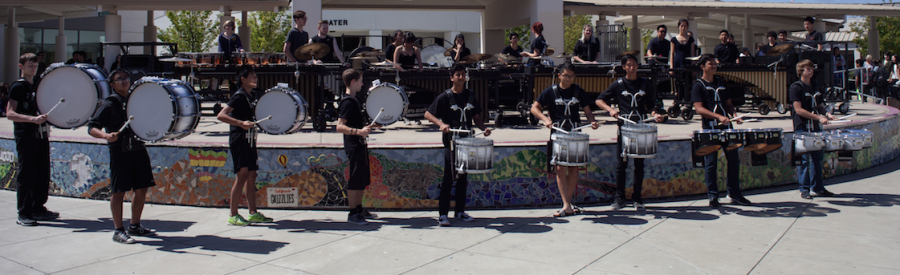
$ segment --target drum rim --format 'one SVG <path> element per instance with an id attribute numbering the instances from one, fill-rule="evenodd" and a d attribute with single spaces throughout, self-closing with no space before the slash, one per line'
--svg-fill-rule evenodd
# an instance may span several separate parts
<path id="1" fill-rule="evenodd" d="M 143 84 L 153 83 L 159 86 L 166 90 L 170 97 L 170 102 L 173 111 L 170 124 L 166 132 L 161 135 L 159 139 L 149 139 L 143 138 L 133 131 L 135 139 L 150 143 L 162 142 L 170 140 L 179 139 L 191 134 L 196 128 L 202 115 L 198 111 L 197 115 L 191 116 L 180 116 L 175 113 L 179 110 L 177 99 L 182 97 L 174 97 L 165 86 L 173 86 L 177 84 L 188 89 L 191 93 L 197 108 L 199 109 L 201 103 L 193 87 L 186 82 L 178 79 L 171 79 L 149 76 L 144 76 L 133 84 L 129 89 L 129 97 L 126 103 L 126 114 L 128 114 L 128 106 L 135 106 L 127 103 L 133 98 L 130 96 L 136 88 Z M 193 117 L 192 127 L 183 131 L 174 132 L 181 119 L 187 117 Z"/>
<path id="2" fill-rule="evenodd" d="M 48 124 L 61 129 L 77 129 L 87 124 L 99 107 L 102 101 L 107 97 L 113 94 L 114 92 L 108 81 L 109 77 L 108 73 L 103 69 L 95 64 L 87 63 L 82 63 L 66 64 L 62 62 L 55 63 L 52 63 L 41 75 L 41 79 L 45 79 L 48 74 L 57 69 L 65 67 L 72 67 L 80 70 L 89 76 L 94 84 L 95 90 L 98 97 L 93 109 L 87 118 L 80 123 L 75 125 L 62 127 L 47 121 Z M 99 72 L 103 77 L 103 79 L 94 79 L 92 74 L 87 71 L 90 69 Z M 38 85 L 35 97 L 35 101 L 39 95 L 45 94 L 40 92 L 42 85 Z M 39 104 L 36 104 L 39 111 L 43 113 Z M 102 94 L 104 90 L 108 93 L 106 95 Z M 105 87 L 101 84 L 106 83 Z"/>
<path id="3" fill-rule="evenodd" d="M 380 125 L 387 126 L 397 122 L 401 120 L 401 118 L 405 117 L 408 111 L 408 107 L 410 103 L 408 96 L 403 88 L 393 83 L 387 82 L 382 82 L 377 85 L 373 85 L 373 87 L 369 88 L 366 93 L 366 99 L 362 103 L 362 109 L 370 119 L 373 119 L 372 115 L 368 113 L 368 100 L 373 91 L 378 88 L 383 87 L 389 87 L 394 89 L 400 94 L 403 99 L 403 106 L 401 114 L 393 121 L 389 123 L 385 123 Z"/>
<path id="4" fill-rule="evenodd" d="M 305 124 L 309 116 L 309 105 L 301 95 L 293 89 L 289 87 L 280 87 L 276 86 L 266 90 L 264 94 L 257 99 L 254 103 L 258 103 L 263 97 L 271 92 L 280 92 L 294 99 L 299 99 L 303 103 L 298 105 L 297 100 L 292 100 L 296 108 L 297 107 L 303 106 L 303 116 L 301 119 L 301 113 L 299 109 L 290 127 L 284 131 L 279 133 L 267 131 L 260 123 L 255 126 L 264 133 L 271 135 L 286 135 L 295 133 L 300 131 Z M 254 119 L 258 119 L 256 111 L 260 104 L 255 104 L 253 112 Z"/>

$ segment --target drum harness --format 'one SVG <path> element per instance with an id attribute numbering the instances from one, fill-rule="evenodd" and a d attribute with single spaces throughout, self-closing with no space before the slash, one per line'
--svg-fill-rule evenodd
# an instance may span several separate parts
<path id="1" fill-rule="evenodd" d="M 816 115 L 820 115 L 817 108 L 816 99 L 817 97 L 821 96 L 821 92 L 816 92 L 815 94 L 811 94 L 807 92 L 803 95 L 810 98 L 812 109 L 812 113 Z M 824 129 L 820 122 L 809 119 L 807 122 L 807 130 L 811 132 L 819 125 L 818 129 Z M 791 84 L 791 88 L 796 85 L 802 88 L 801 81 L 799 80 Z"/>
<path id="2" fill-rule="evenodd" d="M 641 88 L 638 92 L 633 94 L 628 91 L 625 87 L 624 78 L 620 77 L 617 82 L 623 90 L 621 93 L 622 95 L 627 97 L 631 97 L 631 103 L 632 111 L 629 113 L 627 118 L 630 119 L 636 114 L 640 118 L 638 123 L 643 124 L 644 115 L 637 111 L 638 104 L 637 103 L 637 97 L 643 97 L 647 93 L 643 90 L 643 86 L 647 83 L 642 83 Z M 623 162 L 627 162 L 629 160 L 625 154 L 625 149 L 626 149 L 623 145 L 621 154 Z M 618 132 L 618 137 L 621 138 L 621 127 L 619 127 Z"/>
<path id="3" fill-rule="evenodd" d="M 451 89 L 447 89 L 445 92 L 449 99 L 451 104 L 450 109 L 453 111 L 460 111 L 460 124 L 458 129 L 451 129 L 452 134 L 451 139 L 451 163 L 455 163 L 456 152 L 456 148 L 455 144 L 456 140 L 460 138 L 459 132 L 468 131 L 467 136 L 471 136 L 474 134 L 474 130 L 470 129 L 466 129 L 467 119 L 466 112 L 469 110 L 474 109 L 474 105 L 471 104 L 475 98 L 474 92 L 469 91 L 469 98 L 465 107 L 464 108 L 460 108 L 455 99 L 453 91 Z M 462 166 L 457 170 L 462 172 Z M 455 185 L 455 175 L 453 181 Z M 457 173 L 453 173 L 454 175 Z"/>
<path id="4" fill-rule="evenodd" d="M 715 106 L 712 112 L 715 113 L 720 109 L 727 118 L 731 119 L 732 117 L 725 109 L 724 102 L 721 98 L 719 92 L 720 91 L 726 88 L 722 86 L 717 87 L 713 87 L 711 83 L 706 82 L 704 79 L 701 78 L 697 80 L 704 86 L 706 90 L 714 92 L 714 102 Z M 710 125 L 714 129 L 718 123 L 714 119 Z M 733 129 L 732 124 L 730 123 L 725 126 L 729 129 Z"/>
<path id="5" fill-rule="evenodd" d="M 38 126 L 38 134 L 40 139 L 43 139 L 45 135 L 49 137 L 50 125 L 46 122 L 39 125 Z M 30 91 L 28 95 L 28 99 L 26 103 L 26 104 L 30 104 L 33 102 L 37 103 L 36 102 L 36 95 L 35 91 Z M 20 85 L 24 85 L 28 84 L 26 80 L 24 78 L 20 78 L 15 82 L 21 82 Z M 38 116 L 39 111 L 34 114 Z M 37 106 L 34 107 L 37 108 Z M 21 111 L 23 110 L 18 110 Z"/>
<path id="6" fill-rule="evenodd" d="M 356 103 L 358 107 L 361 112 L 362 117 L 366 117 L 365 113 L 363 113 L 362 105 L 359 101 L 355 96 L 349 96 L 345 94 L 343 94 L 341 100 L 341 101 L 346 100 L 351 100 Z M 368 144 L 368 137 L 364 137 L 366 138 L 360 136 L 360 142 L 364 144 Z M 372 121 L 373 125 L 376 121 Z"/>
<path id="7" fill-rule="evenodd" d="M 248 131 L 248 132 L 245 137 L 247 138 L 248 142 L 252 148 L 256 148 L 256 142 L 257 134 L 258 134 L 256 125 L 253 125 Z M 242 89 L 241 89 L 235 94 L 243 94 L 251 110 L 255 110 L 255 106 L 254 102 L 257 102 L 255 101 L 251 102 L 250 98 L 250 94 Z"/>

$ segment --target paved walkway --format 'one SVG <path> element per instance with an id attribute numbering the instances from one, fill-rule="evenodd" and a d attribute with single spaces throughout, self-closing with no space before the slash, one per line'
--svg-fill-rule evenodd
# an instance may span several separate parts
<path id="1" fill-rule="evenodd" d="M 132 245 L 113 243 L 108 202 L 51 196 L 47 207 L 61 213 L 61 219 L 34 228 L 15 225 L 15 192 L 0 191 L 0 270 L 4 274 L 460 274 L 892 274 L 900 274 L 900 180 L 900 159 L 862 172 L 828 180 L 828 188 L 839 195 L 833 198 L 800 199 L 793 186 L 747 192 L 755 206 L 727 205 L 712 211 L 700 197 L 666 201 L 649 201 L 647 211 L 609 211 L 607 205 L 585 207 L 585 215 L 553 219 L 550 209 L 526 209 L 470 211 L 477 219 L 470 223 L 454 221 L 453 227 L 436 227 L 435 211 L 379 212 L 383 218 L 364 227 L 345 223 L 346 212 L 265 210 L 278 224 L 238 227 L 226 225 L 227 209 L 148 204 L 144 212 L 144 225 L 160 230 L 157 237 L 135 237 L 140 243 Z"/>

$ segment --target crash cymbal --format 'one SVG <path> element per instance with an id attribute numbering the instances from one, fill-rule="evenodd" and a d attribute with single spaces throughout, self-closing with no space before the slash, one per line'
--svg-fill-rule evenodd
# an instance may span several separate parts
<path id="1" fill-rule="evenodd" d="M 646 56 L 643 58 L 648 59 L 668 59 L 668 57 L 664 56 Z"/>
<path id="2" fill-rule="evenodd" d="M 447 56 L 451 56 L 451 51 L 454 49 L 452 48 L 448 49 L 444 52 L 444 54 L 442 55 Z"/>
<path id="3" fill-rule="evenodd" d="M 169 57 L 171 58 L 167 58 L 159 59 L 159 61 L 166 62 L 194 62 L 194 60 L 192 59 L 183 58 L 175 57 Z"/>
<path id="4" fill-rule="evenodd" d="M 392 66 L 398 64 L 388 61 L 382 61 L 384 62 L 373 63 L 370 65 L 377 66 Z"/>
<path id="5" fill-rule="evenodd" d="M 489 54 L 472 54 L 465 57 L 461 60 L 462 62 L 471 63 L 475 63 L 483 60 L 487 60 L 493 56 Z"/>
<path id="6" fill-rule="evenodd" d="M 696 61 L 698 61 L 700 58 L 700 56 L 696 56 L 694 57 L 686 57 L 685 60 Z"/>
<path id="7" fill-rule="evenodd" d="M 769 49 L 766 53 L 767 56 L 775 56 L 780 55 L 784 53 L 790 52 L 795 46 L 793 43 L 789 42 L 784 42 L 781 44 L 779 44 Z"/>
<path id="8" fill-rule="evenodd" d="M 515 58 L 507 54 L 498 53 L 493 55 L 494 57 L 504 62 L 508 62 L 511 60 L 515 59 Z"/>
<path id="9" fill-rule="evenodd" d="M 320 58 L 328 53 L 330 49 L 326 44 L 320 43 L 310 43 L 312 44 L 307 44 L 295 50 L 294 55 L 297 60 L 309 60 L 315 57 Z"/>
<path id="10" fill-rule="evenodd" d="M 358 53 L 358 56 L 362 56 L 373 57 L 381 56 L 385 55 L 385 53 L 377 50 L 372 50 L 374 51 L 362 52 Z"/>
<path id="11" fill-rule="evenodd" d="M 554 57 L 556 58 L 572 58 L 574 55 L 564 53 L 556 56 Z"/>
<path id="12" fill-rule="evenodd" d="M 545 56 L 550 56 L 555 53 L 555 48 L 549 47 L 545 50 L 544 55 Z"/>
<path id="13" fill-rule="evenodd" d="M 379 60 L 379 58 L 378 57 L 370 56 L 359 56 L 355 57 L 351 57 L 350 60 L 366 60 L 372 62 L 378 62 Z"/>

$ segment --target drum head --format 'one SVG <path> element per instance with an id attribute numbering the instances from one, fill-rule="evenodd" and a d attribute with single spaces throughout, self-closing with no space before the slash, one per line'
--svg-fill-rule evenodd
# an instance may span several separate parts
<path id="1" fill-rule="evenodd" d="M 420 50 L 420 54 L 422 58 L 422 62 L 425 64 L 429 64 L 434 63 L 439 67 L 443 67 L 445 68 L 450 66 L 450 63 L 444 53 L 447 49 L 443 47 L 438 45 L 430 45 Z"/>
<path id="2" fill-rule="evenodd" d="M 89 73 L 75 66 L 59 66 L 46 74 L 37 89 L 36 102 L 41 113 L 48 113 L 62 98 L 66 99 L 48 115 L 48 122 L 57 127 L 66 129 L 78 127 L 88 122 L 96 109 L 101 98 L 94 80 L 106 80 L 106 75 L 96 69 Z M 101 81 L 100 85 L 110 85 L 105 81 Z"/>
<path id="3" fill-rule="evenodd" d="M 370 119 L 375 119 L 376 116 L 382 107 L 384 111 L 375 122 L 381 125 L 389 125 L 399 120 L 404 114 L 408 99 L 401 94 L 403 91 L 395 87 L 386 85 L 383 85 L 372 88 L 368 93 L 365 104 L 366 113 L 367 113 Z"/>
<path id="4" fill-rule="evenodd" d="M 281 134 L 291 129 L 297 119 L 298 111 L 298 107 L 294 99 L 286 92 L 278 90 L 271 90 L 261 96 L 258 101 L 254 111 L 256 120 L 259 120 L 271 116 L 273 118 L 259 123 L 260 128 L 265 132 L 271 134 Z"/>
<path id="5" fill-rule="evenodd" d="M 161 85 L 165 82 L 157 82 L 143 82 L 132 88 L 128 101 L 126 113 L 130 116 L 134 116 L 134 120 L 129 125 L 137 137 L 143 140 L 150 141 L 157 141 L 163 138 L 168 132 L 173 123 L 175 112 L 173 108 L 173 102 L 169 92 Z"/>

